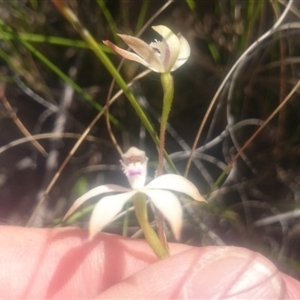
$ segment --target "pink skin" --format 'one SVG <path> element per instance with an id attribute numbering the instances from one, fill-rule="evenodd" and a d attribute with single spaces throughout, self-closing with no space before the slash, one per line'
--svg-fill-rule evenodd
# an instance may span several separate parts
<path id="1" fill-rule="evenodd" d="M 269 260 L 259 254 L 243 248 L 231 247 L 203 247 L 199 248 L 178 244 L 170 244 L 172 256 L 159 262 L 147 244 L 142 240 L 127 239 L 118 236 L 101 233 L 91 242 L 87 242 L 87 231 L 74 228 L 50 229 L 40 229 L 16 227 L 0 226 L 0 299 L 90 299 L 94 298 L 107 299 L 129 298 L 170 299 L 178 298 L 193 299 L 197 298 L 222 299 L 226 298 L 245 299 L 282 299 L 287 298 L 300 299 L 300 283 L 288 276 L 279 272 Z"/>

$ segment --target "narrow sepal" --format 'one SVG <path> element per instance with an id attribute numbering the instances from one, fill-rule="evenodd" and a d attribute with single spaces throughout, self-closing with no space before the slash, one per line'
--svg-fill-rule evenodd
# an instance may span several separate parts
<path id="1" fill-rule="evenodd" d="M 195 200 L 198 201 L 202 201 L 206 202 L 206 200 L 199 194 L 198 190 L 194 184 L 185 178 L 179 175 L 173 174 L 166 174 L 156 178 L 146 185 L 145 189 L 165 189 L 177 192 L 183 193 L 189 196 Z"/>
<path id="2" fill-rule="evenodd" d="M 108 224 L 113 220 L 116 215 L 120 212 L 127 201 L 137 192 L 135 191 L 131 191 L 125 193 L 114 195 L 104 197 L 96 204 L 91 216 L 89 224 L 89 238 L 91 239 L 99 232 Z"/>
<path id="3" fill-rule="evenodd" d="M 176 196 L 172 192 L 160 190 L 144 190 L 143 192 L 149 197 L 151 201 L 155 206 L 164 216 L 168 222 L 174 235 L 177 241 L 178 239 L 179 241 L 182 225 L 182 207 L 180 202 Z"/>
<path id="4" fill-rule="evenodd" d="M 130 191 L 130 189 L 117 185 L 112 184 L 108 184 L 106 185 L 102 185 L 92 189 L 86 193 L 84 194 L 76 200 L 65 215 L 63 219 L 63 221 L 65 220 L 76 211 L 78 207 L 88 200 L 96 196 L 100 195 L 104 193 L 115 192 L 125 192 Z"/>

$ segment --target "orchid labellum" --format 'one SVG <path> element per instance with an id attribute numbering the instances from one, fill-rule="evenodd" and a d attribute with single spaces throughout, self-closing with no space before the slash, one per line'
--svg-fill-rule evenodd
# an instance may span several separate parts
<path id="1" fill-rule="evenodd" d="M 147 170 L 147 158 L 144 152 L 132 146 L 122 157 L 122 166 L 131 186 L 131 189 L 122 186 L 111 184 L 102 185 L 92 189 L 76 200 L 63 219 L 68 218 L 76 209 L 88 200 L 96 196 L 108 193 L 119 193 L 113 195 L 105 196 L 96 204 L 91 216 L 89 227 L 90 238 L 100 231 L 116 217 L 122 210 L 126 202 L 139 193 L 143 193 L 165 217 L 169 224 L 176 239 L 179 239 L 182 225 L 182 207 L 177 195 L 177 192 L 185 194 L 197 201 L 206 201 L 199 193 L 196 187 L 188 180 L 181 176 L 173 174 L 168 174 L 157 177 L 145 186 Z"/>
<path id="2" fill-rule="evenodd" d="M 161 36 L 163 40 L 151 42 L 149 45 L 140 39 L 132 36 L 121 34 L 117 35 L 137 54 L 130 52 L 118 47 L 109 41 L 107 40 L 102 42 L 121 56 L 129 60 L 137 62 L 145 66 L 155 72 L 162 73 L 168 73 L 177 69 L 186 62 L 190 55 L 190 47 L 187 41 L 180 33 L 176 36 L 168 27 L 161 25 L 151 27 Z"/>

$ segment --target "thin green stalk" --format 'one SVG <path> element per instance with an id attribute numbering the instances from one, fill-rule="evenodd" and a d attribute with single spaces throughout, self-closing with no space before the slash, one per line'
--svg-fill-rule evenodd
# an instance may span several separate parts
<path id="1" fill-rule="evenodd" d="M 186 0 L 186 2 L 189 7 L 191 11 L 195 12 L 196 10 L 196 4 L 194 0 Z"/>
<path id="2" fill-rule="evenodd" d="M 231 166 L 227 166 L 220 175 L 215 182 L 211 188 L 208 194 L 208 197 L 210 197 L 211 193 L 214 192 L 217 187 L 219 187 L 222 181 L 225 177 L 226 176 L 228 175 L 231 168 Z"/>
<path id="3" fill-rule="evenodd" d="M 13 34 L 5 32 L 0 32 L 0 40 L 13 40 L 17 37 L 18 39 L 30 42 L 41 43 L 64 46 L 69 46 L 79 48 L 89 48 L 89 46 L 85 41 L 52 36 L 43 35 L 30 33 L 17 33 Z M 103 49 L 103 51 L 104 51 L 108 53 L 112 53 L 112 50 L 108 47 L 104 45 L 100 44 L 97 45 Z"/>
<path id="4" fill-rule="evenodd" d="M 161 73 L 161 81 L 163 89 L 164 96 L 163 97 L 163 106 L 161 118 L 160 135 L 159 153 L 158 160 L 158 164 L 156 176 L 162 175 L 163 171 L 163 161 L 164 155 L 165 139 L 165 135 L 168 118 L 169 115 L 174 94 L 174 82 L 171 73 Z M 161 242 L 166 249 L 168 246 L 164 228 L 164 218 L 162 214 L 158 211 L 156 211 L 158 235 Z"/>
<path id="5" fill-rule="evenodd" d="M 68 76 L 63 72 L 53 63 L 34 47 L 31 44 L 26 41 L 22 41 L 23 45 L 31 52 L 41 61 L 55 73 L 65 82 L 69 84 L 75 91 L 83 96 L 85 100 L 86 100 L 95 107 L 99 111 L 103 109 L 103 107 L 98 103 L 88 94 Z M 116 124 L 119 122 L 117 121 L 114 117 L 112 121 Z"/>
<path id="6" fill-rule="evenodd" d="M 119 3 L 122 13 L 123 26 L 128 30 L 130 28 L 129 13 L 129 1 L 127 0 L 121 0 L 120 5 Z"/>
<path id="7" fill-rule="evenodd" d="M 63 222 L 64 225 L 68 225 L 72 224 L 83 217 L 83 216 L 88 214 L 89 213 L 94 209 L 95 205 L 96 204 L 91 204 L 82 209 L 77 211 L 71 215 L 68 219 Z M 63 224 L 62 223 L 62 218 L 58 218 L 53 221 L 54 226 L 55 225 Z"/>
<path id="8" fill-rule="evenodd" d="M 170 112 L 171 106 L 173 100 L 174 92 L 174 85 L 173 78 L 171 74 L 172 73 L 162 73 L 161 76 L 161 81 L 163 89 L 164 96 L 163 97 L 163 106 L 161 118 L 160 135 L 159 153 L 158 162 L 157 174 L 155 175 L 159 176 L 162 175 L 163 171 L 163 161 L 164 153 L 165 139 L 165 135 L 168 118 Z"/>
<path id="9" fill-rule="evenodd" d="M 139 13 L 139 16 L 135 30 L 135 34 L 137 35 L 141 29 L 144 23 L 145 19 L 149 4 L 149 0 L 143 0 L 141 9 Z"/>
<path id="10" fill-rule="evenodd" d="M 97 0 L 97 2 L 101 9 L 105 18 L 106 18 L 107 24 L 108 24 L 113 35 L 115 41 L 118 41 L 117 30 L 117 28 L 113 18 L 105 3 L 105 1 L 101 0 Z"/>
<path id="11" fill-rule="evenodd" d="M 157 257 L 161 259 L 165 258 L 169 256 L 169 253 L 167 249 L 163 247 L 162 243 L 161 242 L 155 232 L 152 228 L 148 220 L 147 211 L 147 206 L 146 202 L 145 195 L 141 193 L 137 193 L 133 198 L 133 202 L 137 219 L 144 233 L 145 237 L 146 240 L 157 256 Z"/>

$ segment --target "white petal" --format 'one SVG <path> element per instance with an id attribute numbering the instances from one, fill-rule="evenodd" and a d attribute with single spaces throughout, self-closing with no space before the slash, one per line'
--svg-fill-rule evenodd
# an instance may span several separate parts
<path id="1" fill-rule="evenodd" d="M 96 205 L 92 213 L 89 224 L 89 239 L 93 238 L 97 232 L 101 231 L 106 225 L 110 223 L 113 219 L 122 209 L 125 203 L 137 192 L 135 191 L 131 191 L 125 193 L 114 195 L 103 197 Z"/>
<path id="2" fill-rule="evenodd" d="M 69 210 L 65 215 L 63 219 L 63 221 L 67 219 L 70 215 L 74 213 L 74 211 L 86 201 L 94 197 L 104 193 L 113 192 L 125 192 L 130 191 L 130 189 L 117 185 L 112 184 L 109 184 L 100 186 L 97 187 L 92 189 L 86 193 L 84 194 L 75 201 Z"/>
<path id="3" fill-rule="evenodd" d="M 176 240 L 179 240 L 182 226 L 182 207 L 180 202 L 176 196 L 172 192 L 160 190 L 143 190 L 143 193 L 147 195 L 155 206 L 165 217 L 169 223 Z"/>
<path id="4" fill-rule="evenodd" d="M 174 65 L 178 57 L 180 49 L 180 43 L 178 37 L 167 27 L 162 25 L 159 25 L 151 27 L 163 37 L 162 45 L 165 47 L 161 47 L 161 54 L 160 58 L 165 70 L 165 72 L 170 72 Z"/>
<path id="5" fill-rule="evenodd" d="M 120 34 L 118 34 L 127 45 L 139 55 L 134 55 L 133 57 L 132 52 L 127 52 L 131 54 L 131 58 L 123 56 L 128 59 L 134 60 L 141 63 L 146 66 L 152 70 L 156 72 L 164 72 L 164 69 L 159 56 L 157 52 L 149 45 L 142 40 L 138 38 L 131 36 Z M 138 60 L 132 59 L 137 56 Z M 118 54 L 122 55 L 121 53 Z"/>
<path id="6" fill-rule="evenodd" d="M 197 201 L 202 201 L 206 202 L 206 200 L 202 197 L 198 191 L 198 190 L 194 184 L 185 178 L 179 175 L 173 174 L 167 174 L 160 176 L 151 181 L 148 185 L 145 186 L 145 189 L 165 189 L 186 194 L 192 198 Z"/>
<path id="7" fill-rule="evenodd" d="M 178 36 L 177 34 L 180 44 L 180 49 L 179 54 L 176 61 L 171 70 L 172 71 L 176 70 L 178 68 L 183 64 L 186 62 L 190 55 L 190 46 L 186 39 L 179 33 Z"/>
<path id="8" fill-rule="evenodd" d="M 103 43 L 112 49 L 121 56 L 129 60 L 137 62 L 149 68 L 150 68 L 150 66 L 148 62 L 143 59 L 139 56 L 132 52 L 127 51 L 119 47 L 107 40 L 106 39 Z M 153 70 L 154 71 L 158 72 L 159 71 Z"/>

